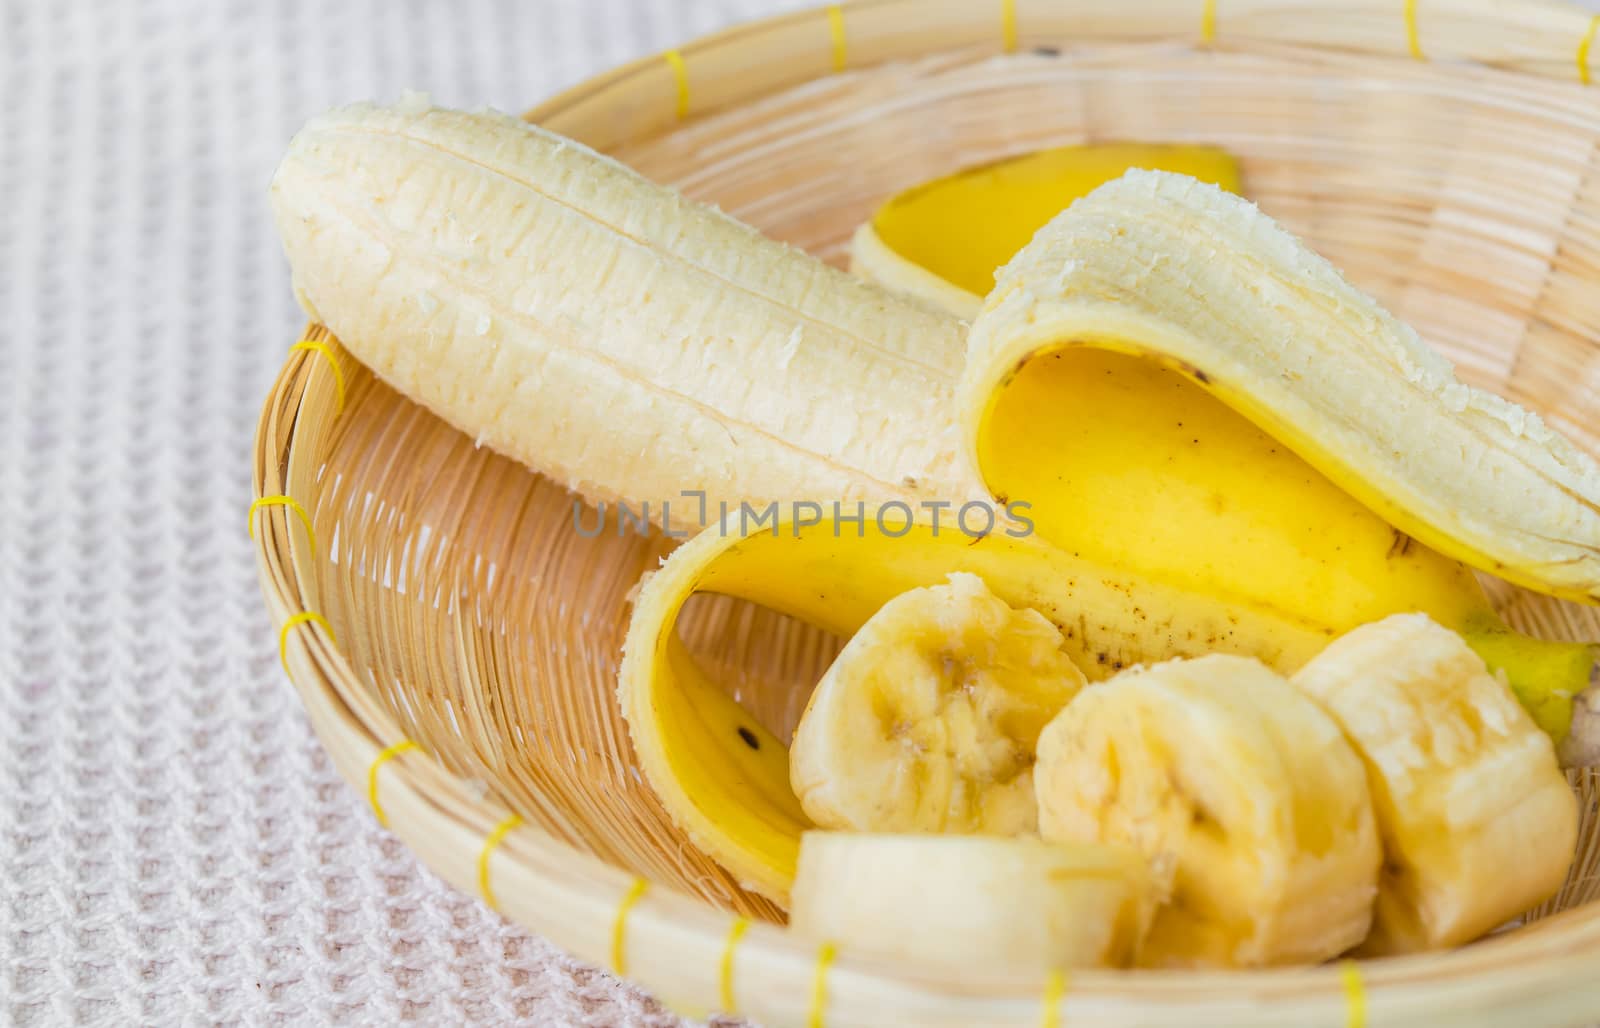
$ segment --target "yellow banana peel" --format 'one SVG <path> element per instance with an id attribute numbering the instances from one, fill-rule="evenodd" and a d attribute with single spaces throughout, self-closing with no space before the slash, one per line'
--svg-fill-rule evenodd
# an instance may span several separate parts
<path id="1" fill-rule="evenodd" d="M 685 543 L 643 584 L 631 618 L 619 680 L 619 697 L 640 767 L 691 840 L 738 876 L 745 887 L 785 903 L 802 832 L 811 827 L 790 787 L 787 745 L 762 727 L 697 668 L 675 631 L 687 599 L 698 591 L 738 597 L 808 622 L 840 636 L 850 636 L 888 600 L 911 589 L 943 583 L 951 572 L 975 573 L 1007 605 L 1037 610 L 1063 633 L 1064 651 L 1093 682 L 1134 664 L 1216 652 L 1252 656 L 1285 671 L 1300 667 L 1330 642 L 1331 632 L 1275 612 L 1170 585 L 1084 560 L 1021 532 L 1015 523 L 975 537 L 948 523 L 910 522 L 893 507 L 866 510 L 860 519 L 782 517 L 771 527 L 754 528 L 734 515 Z"/>
<path id="2" fill-rule="evenodd" d="M 852 242 L 852 270 L 907 294 L 917 296 L 970 321 L 994 283 L 995 271 L 1026 245 L 1038 230 L 1076 200 L 1131 169 L 1142 168 L 1186 174 L 1237 193 L 1241 186 L 1237 162 L 1226 152 L 1213 146 L 1136 143 L 1099 143 L 1049 149 L 980 166 L 907 190 L 888 201 L 857 231 Z"/>

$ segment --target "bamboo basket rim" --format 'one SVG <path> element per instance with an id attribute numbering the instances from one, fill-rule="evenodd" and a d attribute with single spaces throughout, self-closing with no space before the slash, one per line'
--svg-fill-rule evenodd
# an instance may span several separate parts
<path id="1" fill-rule="evenodd" d="M 903 1011 L 906 1023 L 1051 1024 L 1061 983 L 1007 979 L 958 981 L 841 952 L 834 961 L 778 926 L 747 921 L 668 888 L 651 885 L 513 816 L 421 752 L 379 702 L 352 704 L 367 688 L 319 615 L 308 515 L 293 499 L 313 477 L 327 425 L 343 403 L 343 376 L 317 373 L 350 359 L 314 324 L 291 353 L 264 404 L 254 442 L 251 524 L 263 594 L 280 632 L 280 656 L 316 731 L 344 779 L 367 796 L 377 817 L 443 878 L 570 951 L 650 987 L 670 1004 L 701 1016 L 735 998 L 727 1012 L 792 1024 L 827 1008 L 829 1023 L 866 1023 L 850 1016 L 853 996 Z M 1082 971 L 1070 978 L 1070 1015 L 1162 1024 L 1183 1016 L 1199 1024 L 1352 1024 L 1404 1017 L 1407 1023 L 1458 1023 L 1485 1009 L 1565 1017 L 1600 1006 L 1600 901 L 1552 916 L 1532 930 L 1503 934 L 1458 951 L 1337 965 L 1245 972 Z M 831 74 L 932 52 L 921 35 L 876 37 L 882 45 L 842 49 L 838 20 L 901 22 L 920 0 L 860 0 L 744 23 L 588 79 L 533 108 L 526 117 L 568 134 L 587 121 L 584 141 L 603 149 L 624 139 L 666 130 L 690 117 Z M 1343 6 L 1352 17 L 1394 17 L 1398 40 L 1366 54 L 1424 59 L 1417 42 L 1451 18 L 1503 26 L 1523 15 L 1552 36 L 1571 38 L 1567 77 L 1583 79 L 1600 16 L 1554 0 L 1531 0 L 1516 7 L 1489 0 L 1356 0 Z M 1188 10 L 1194 17 L 1181 31 L 1076 35 L 1073 43 L 1159 39 L 1228 47 L 1261 43 L 1321 47 L 1315 35 L 1254 31 L 1246 15 L 1294 15 L 1314 8 L 1304 0 L 1163 0 L 1157 5 Z M 1111 18 L 1105 0 L 1083 0 L 1056 19 L 1041 0 L 994 0 L 990 31 L 944 40 L 941 51 L 972 47 L 1006 53 L 1062 38 L 1061 25 L 1088 10 Z M 754 81 L 735 54 L 755 37 L 809 40 L 809 61 L 771 62 Z M 1485 34 L 1482 49 L 1455 47 L 1437 54 L 1552 78 L 1563 61 L 1514 57 Z"/>

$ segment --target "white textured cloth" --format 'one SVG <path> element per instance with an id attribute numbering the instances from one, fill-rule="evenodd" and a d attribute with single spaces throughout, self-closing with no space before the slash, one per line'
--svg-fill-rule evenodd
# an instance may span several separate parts
<path id="1" fill-rule="evenodd" d="M 444 103 L 522 110 L 564 84 L 733 22 L 797 6 L 793 0 L 0 0 L 0 610 L 0 1024 L 395 1023 L 674 1024 L 649 1000 L 501 920 L 424 870 L 331 770 L 280 667 L 245 531 L 250 442 L 260 404 L 302 322 L 265 206 L 265 188 L 283 144 L 306 117 L 337 103 L 422 88 Z"/>

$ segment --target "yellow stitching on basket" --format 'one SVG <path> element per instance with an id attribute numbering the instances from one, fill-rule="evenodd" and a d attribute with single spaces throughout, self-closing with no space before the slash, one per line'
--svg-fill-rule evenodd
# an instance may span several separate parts
<path id="1" fill-rule="evenodd" d="M 1060 1005 L 1066 992 L 1066 977 L 1061 970 L 1053 970 L 1046 979 L 1042 1000 L 1042 1006 L 1040 1023 L 1042 1028 L 1059 1028 L 1061 1022 Z"/>
<path id="2" fill-rule="evenodd" d="M 1201 27 L 1201 36 L 1202 42 L 1209 45 L 1215 41 L 1216 15 L 1216 0 L 1205 0 L 1202 14 Z"/>
<path id="3" fill-rule="evenodd" d="M 1353 960 L 1341 961 L 1340 967 L 1347 1009 L 1346 1028 L 1365 1028 L 1367 1022 L 1366 1011 L 1366 998 L 1359 967 Z"/>
<path id="4" fill-rule="evenodd" d="M 399 754 L 420 748 L 418 743 L 406 738 L 381 750 L 368 768 L 368 797 L 369 803 L 380 826 L 387 828 L 388 822 L 378 797 L 378 773 L 382 766 Z"/>
<path id="5" fill-rule="evenodd" d="M 1589 65 L 1590 52 L 1600 26 L 1600 14 L 1596 14 L 1591 20 L 1578 48 L 1577 55 L 1577 63 L 1580 82 L 1584 85 L 1591 85 L 1592 77 Z"/>
<path id="6" fill-rule="evenodd" d="M 647 889 L 649 883 L 645 879 L 636 877 L 618 907 L 613 924 L 611 957 L 613 969 L 618 976 L 626 977 L 626 941 L 625 932 L 626 920 L 630 911 Z"/>
<path id="7" fill-rule="evenodd" d="M 832 66 L 835 73 L 845 70 L 847 63 L 847 45 L 842 7 L 838 4 L 832 4 L 827 9 L 832 45 Z"/>
<path id="8" fill-rule="evenodd" d="M 836 946 L 831 942 L 825 942 L 818 949 L 811 1002 L 811 1007 L 808 1019 L 808 1028 L 825 1028 L 825 1010 L 828 998 L 827 987 L 827 973 L 836 956 Z"/>
<path id="9" fill-rule="evenodd" d="M 336 410 L 341 413 L 345 407 L 346 390 L 344 377 L 333 348 L 325 342 L 318 340 L 303 339 L 290 346 L 290 352 L 303 350 L 321 353 L 326 358 L 335 378 L 337 406 Z"/>
<path id="10" fill-rule="evenodd" d="M 690 94 L 686 63 L 680 51 L 675 49 L 664 52 L 663 57 L 673 73 L 676 86 L 676 118 L 682 120 L 688 116 L 690 105 Z"/>
<path id="11" fill-rule="evenodd" d="M 1417 0 L 1405 0 L 1404 9 L 1408 47 L 1410 56 L 1418 60 L 1424 60 L 1425 57 L 1420 44 L 1420 39 L 1417 21 Z"/>
<path id="12" fill-rule="evenodd" d="M 321 627 L 328 635 L 333 644 L 337 647 L 337 640 L 329 622 L 324 616 L 318 613 L 309 611 L 303 611 L 288 618 L 280 628 L 280 661 L 286 673 L 288 672 L 286 649 L 289 631 L 298 625 L 308 623 L 313 623 Z"/>
<path id="13" fill-rule="evenodd" d="M 721 1009 L 723 1013 L 736 1014 L 736 1007 L 733 986 L 734 955 L 736 947 L 750 926 L 749 919 L 737 916 L 730 925 L 720 962 L 719 975 Z"/>
<path id="14" fill-rule="evenodd" d="M 1001 25 L 1001 32 L 1004 52 L 1009 53 L 1015 52 L 1018 44 L 1018 35 L 1015 4 L 1015 0 L 1002 0 Z"/>
<path id="15" fill-rule="evenodd" d="M 297 514 L 302 521 L 308 538 L 308 543 L 313 557 L 316 549 L 314 530 L 308 512 L 299 502 L 286 495 L 274 495 L 257 498 L 252 504 L 247 515 L 247 529 L 251 539 L 255 538 L 254 527 L 256 514 L 263 509 L 275 506 L 284 506 Z"/>
<path id="16" fill-rule="evenodd" d="M 478 883 L 481 894 L 486 904 L 490 909 L 498 912 L 499 908 L 491 886 L 490 875 L 490 857 L 508 833 L 524 823 L 520 815 L 512 814 L 503 820 L 487 837 L 478 857 Z"/>

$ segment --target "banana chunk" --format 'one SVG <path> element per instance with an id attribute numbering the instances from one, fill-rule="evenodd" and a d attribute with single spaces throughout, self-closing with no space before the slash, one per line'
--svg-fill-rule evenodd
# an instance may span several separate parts
<path id="1" fill-rule="evenodd" d="M 1210 656 L 1135 669 L 1082 693 L 1048 726 L 1040 738 L 1036 771 L 1041 833 L 1046 840 L 1130 844 L 1148 857 L 1161 902 L 1139 961 L 1144 966 L 1261 966 L 1323 961 L 1357 945 L 1369 930 L 1381 852 L 1362 763 L 1328 714 L 1278 675 L 1251 658 Z"/>
<path id="2" fill-rule="evenodd" d="M 985 966 L 1002 969 L 1043 971 L 1090 966 L 1127 966 L 1135 955 L 1154 906 L 1144 859 L 1128 847 L 1049 844 L 1033 838 L 838 833 L 811 831 L 803 835 L 789 921 L 795 932 L 864 953 L 954 970 Z"/>
<path id="3" fill-rule="evenodd" d="M 1031 776 L 1035 743 L 1042 728 L 1085 684 L 1084 674 L 1065 656 L 1061 632 L 1035 609 L 1012 609 L 972 573 L 953 573 L 948 584 L 913 589 L 889 601 L 858 630 L 819 683 L 800 721 L 791 750 L 790 782 L 806 813 L 818 826 L 866 831 L 908 831 L 1012 835 L 1037 830 L 1037 816 Z"/>
<path id="4" fill-rule="evenodd" d="M 1547 898 L 1561 886 L 1574 855 L 1578 817 L 1576 799 L 1560 771 L 1551 745 L 1502 681 L 1489 674 L 1483 661 L 1458 636 L 1421 614 L 1404 614 L 1358 628 L 1341 637 L 1292 677 L 1295 685 L 1320 702 L 1340 724 L 1366 764 L 1385 856 L 1372 935 L 1363 946 L 1364 953 L 1391 954 L 1465 943 Z"/>

